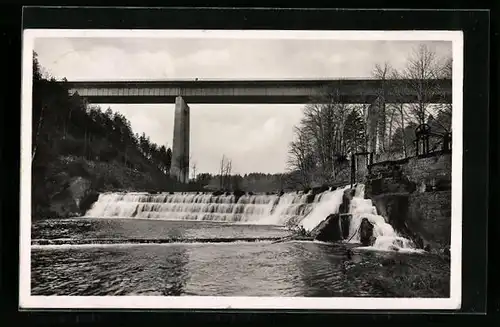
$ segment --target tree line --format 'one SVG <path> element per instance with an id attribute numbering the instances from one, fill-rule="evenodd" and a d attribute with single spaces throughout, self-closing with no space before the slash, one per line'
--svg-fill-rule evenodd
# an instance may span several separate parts
<path id="1" fill-rule="evenodd" d="M 60 82 L 44 71 L 37 58 L 37 54 L 33 52 L 32 121 L 32 209 L 35 216 L 53 216 L 51 204 L 66 191 L 74 177 L 83 177 L 91 182 L 91 190 L 96 191 L 119 190 L 123 189 L 141 191 L 175 191 L 183 187 L 169 176 L 172 153 L 169 147 L 156 145 L 143 133 L 142 135 L 134 134 L 129 121 L 120 112 L 114 112 L 109 108 L 105 110 L 90 104 L 77 94 L 69 96 L 65 78 Z"/>
<path id="2" fill-rule="evenodd" d="M 201 173 L 192 178 L 189 183 L 189 190 L 194 191 L 213 192 L 213 191 L 236 192 L 240 191 L 245 192 L 262 193 L 279 192 L 287 189 L 287 174 L 276 173 L 274 174 L 256 173 L 242 174 L 228 174 L 225 170 L 222 174 Z"/>
<path id="3" fill-rule="evenodd" d="M 242 192 L 265 193 L 275 193 L 287 189 L 288 173 L 266 173 L 256 172 L 241 174 L 234 174 L 232 171 L 232 159 L 224 154 L 221 157 L 218 172 L 214 174 L 205 172 L 197 173 L 196 162 L 190 158 L 192 163 L 191 170 L 191 177 L 187 186 L 187 190 L 197 192 Z"/>
<path id="4" fill-rule="evenodd" d="M 38 161 L 37 158 L 45 159 L 48 154 L 59 155 L 71 155 L 91 160 L 107 162 L 116 161 L 132 169 L 143 171 L 152 165 L 164 174 L 168 175 L 172 159 L 172 150 L 163 145 L 159 146 L 143 133 L 141 135 L 133 133 L 130 123 L 125 116 L 118 112 L 113 112 L 110 107 L 103 111 L 100 107 L 91 105 L 76 94 L 69 96 L 68 91 L 64 83 L 57 83 L 56 79 L 45 73 L 39 63 L 36 52 L 33 52 L 33 143 L 32 156 L 34 161 Z"/>
<path id="5" fill-rule="evenodd" d="M 294 185 L 306 188 L 314 184 L 334 184 L 340 180 L 345 180 L 349 173 L 349 159 L 351 154 L 370 151 L 379 154 L 407 157 L 414 153 L 415 128 L 421 124 L 428 124 L 435 133 L 443 134 L 451 131 L 451 104 L 439 104 L 444 94 L 437 80 L 452 78 L 452 58 L 440 57 L 425 45 L 420 45 L 414 49 L 407 58 L 405 66 L 401 69 L 394 68 L 389 63 L 377 64 L 373 71 L 373 78 L 381 81 L 381 86 L 377 91 L 377 100 L 372 104 L 355 104 L 345 103 L 339 89 L 334 87 L 326 87 L 320 95 L 312 98 L 309 104 L 304 107 L 302 119 L 294 129 L 294 139 L 289 146 L 288 170 Z M 417 101 L 408 104 L 405 95 L 409 92 L 416 94 Z M 388 87 L 387 80 L 396 80 L 396 84 Z M 433 146 L 437 147 L 440 140 L 435 140 Z M 391 103 L 385 101 L 390 98 Z"/>

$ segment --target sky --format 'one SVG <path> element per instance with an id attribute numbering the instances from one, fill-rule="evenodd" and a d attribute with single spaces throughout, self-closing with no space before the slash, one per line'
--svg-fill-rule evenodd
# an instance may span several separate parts
<path id="1" fill-rule="evenodd" d="M 387 62 L 396 68 L 402 68 L 408 56 L 417 45 L 425 43 L 440 56 L 451 56 L 452 48 L 450 41 L 381 41 L 290 39 L 273 39 L 153 38 L 63 38 L 36 38 L 34 49 L 43 68 L 58 80 L 64 77 L 70 81 L 89 80 L 187 79 L 207 79 L 354 78 L 370 77 L 375 64 Z M 286 171 L 288 144 L 293 140 L 293 128 L 301 118 L 303 105 L 257 104 L 190 104 L 190 136 L 191 164 L 195 164 L 197 173 L 206 172 L 217 173 L 222 155 L 232 159 L 232 172 L 241 174 L 253 172 L 277 173 Z M 130 121 L 134 133 L 146 133 L 156 144 L 171 146 L 173 137 L 174 103 L 161 104 L 99 104 L 104 111 L 108 107 L 123 114 Z"/>

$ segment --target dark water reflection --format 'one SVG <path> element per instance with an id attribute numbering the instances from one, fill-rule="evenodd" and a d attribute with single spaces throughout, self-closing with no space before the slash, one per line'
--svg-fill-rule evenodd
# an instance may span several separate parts
<path id="1" fill-rule="evenodd" d="M 365 252 L 356 252 L 347 260 L 347 246 L 299 242 L 276 243 L 266 242 L 252 243 L 239 242 L 218 244 L 130 244 L 75 246 L 38 246 L 32 248 L 32 294 L 37 295 L 193 295 L 226 296 L 304 296 L 325 297 L 348 296 L 388 296 L 365 280 L 364 274 L 375 271 L 383 275 L 387 271 L 380 263 L 388 257 L 397 258 L 396 254 Z M 283 235 L 285 231 L 268 226 L 236 226 L 186 222 L 154 221 L 150 226 L 139 220 L 136 226 L 133 220 L 89 221 L 81 220 L 45 223 L 34 228 L 33 236 L 48 238 L 65 238 L 86 237 L 92 238 L 141 237 L 147 238 L 171 236 L 194 237 L 227 237 Z M 427 265 L 431 259 L 420 255 L 401 254 L 415 265 Z M 346 264 L 367 268 L 359 270 L 351 269 Z"/>
<path id="2" fill-rule="evenodd" d="M 35 250 L 32 257 L 32 280 L 33 294 L 44 295 L 182 295 L 189 276 L 185 267 L 189 259 L 185 248 L 176 246 L 140 247 L 119 247 L 103 248 L 96 247 L 83 250 L 70 249 L 52 250 Z"/>

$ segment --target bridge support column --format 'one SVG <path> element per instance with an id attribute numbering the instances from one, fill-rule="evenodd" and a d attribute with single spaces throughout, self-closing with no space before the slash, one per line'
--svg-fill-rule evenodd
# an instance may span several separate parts
<path id="1" fill-rule="evenodd" d="M 382 146 L 383 139 L 381 139 L 381 134 L 382 130 L 386 127 L 383 121 L 382 112 L 385 104 L 383 98 L 378 98 L 368 107 L 366 115 L 366 119 L 367 125 L 366 132 L 368 144 L 367 145 L 367 151 L 375 154 L 379 152 Z"/>
<path id="2" fill-rule="evenodd" d="M 189 183 L 189 148 L 190 138 L 189 140 L 190 132 L 190 109 L 189 107 L 181 96 L 176 96 L 175 107 L 174 130 L 173 136 L 172 159 L 170 174 L 179 181 L 183 183 Z"/>

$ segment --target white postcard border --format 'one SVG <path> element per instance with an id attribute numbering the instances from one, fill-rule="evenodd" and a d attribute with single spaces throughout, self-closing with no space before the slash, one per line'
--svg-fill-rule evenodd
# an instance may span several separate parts
<path id="1" fill-rule="evenodd" d="M 462 250 L 462 197 L 463 95 L 463 33 L 459 31 L 328 31 L 212 30 L 76 30 L 31 29 L 23 31 L 21 134 L 20 246 L 19 307 L 24 310 L 33 309 L 166 309 L 354 309 L 404 310 L 413 309 L 460 309 L 462 292 L 461 286 Z M 222 38 L 273 39 L 317 39 L 350 40 L 451 41 L 453 50 L 452 102 L 453 106 L 452 123 L 453 134 L 452 145 L 452 198 L 450 298 L 344 298 L 264 297 L 173 296 L 31 296 L 31 176 L 32 102 L 32 56 L 35 38 L 68 38 L 81 37 L 162 38 L 197 38 L 201 37 Z"/>

